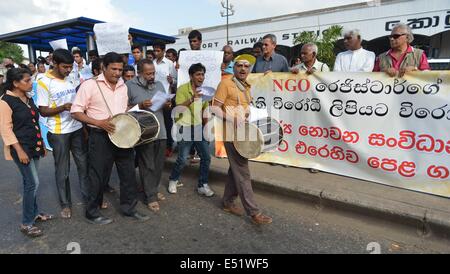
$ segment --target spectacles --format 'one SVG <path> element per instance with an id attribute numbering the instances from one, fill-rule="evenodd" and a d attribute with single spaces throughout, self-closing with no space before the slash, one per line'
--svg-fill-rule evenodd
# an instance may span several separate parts
<path id="1" fill-rule="evenodd" d="M 406 35 L 406 33 L 402 34 L 394 34 L 389 36 L 389 38 L 396 39 L 397 39 L 402 36 Z"/>

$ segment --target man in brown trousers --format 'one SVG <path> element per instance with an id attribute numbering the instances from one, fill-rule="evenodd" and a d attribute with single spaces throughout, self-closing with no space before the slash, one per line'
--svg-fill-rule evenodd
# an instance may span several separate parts
<path id="1" fill-rule="evenodd" d="M 224 120 L 224 142 L 230 165 L 228 173 L 228 180 L 226 184 L 223 201 L 224 211 L 240 216 L 244 215 L 244 211 L 235 204 L 235 200 L 239 196 L 246 212 L 255 224 L 268 224 L 272 223 L 272 218 L 263 215 L 254 200 L 254 195 L 251 183 L 251 179 L 248 160 L 240 155 L 235 148 L 233 144 L 234 137 L 232 136 L 237 125 L 245 123 L 248 117 L 251 100 L 250 90 L 251 86 L 246 81 L 252 66 L 255 62 L 255 58 L 250 55 L 242 55 L 235 58 L 234 73 L 234 77 L 229 79 L 224 79 L 219 85 L 213 103 L 213 111 L 219 118 Z"/>

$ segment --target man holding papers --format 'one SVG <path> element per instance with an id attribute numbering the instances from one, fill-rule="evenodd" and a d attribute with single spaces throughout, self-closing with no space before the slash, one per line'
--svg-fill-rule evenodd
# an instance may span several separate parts
<path id="1" fill-rule="evenodd" d="M 225 187 L 223 202 L 223 207 L 224 211 L 239 216 L 244 215 L 244 211 L 234 203 L 238 196 L 239 196 L 246 212 L 251 218 L 254 224 L 271 224 L 273 219 L 262 214 L 255 201 L 252 186 L 248 160 L 240 155 L 235 148 L 233 142 L 234 138 L 232 130 L 238 127 L 238 125 L 244 123 L 249 120 L 250 112 L 251 96 L 250 91 L 251 87 L 247 80 L 251 67 L 255 62 L 255 57 L 245 54 L 239 56 L 235 59 L 234 70 L 234 77 L 231 79 L 225 79 L 219 85 L 213 103 L 213 111 L 217 116 L 225 121 L 224 136 L 225 147 L 230 165 L 228 173 L 228 180 Z"/>
<path id="2" fill-rule="evenodd" d="M 135 148 L 139 169 L 140 178 L 144 189 L 145 202 L 149 209 L 154 212 L 159 212 L 160 208 L 159 201 L 165 200 L 164 196 L 158 192 L 165 160 L 165 154 L 167 134 L 164 122 L 163 108 L 171 108 L 170 102 L 171 98 L 167 94 L 163 85 L 161 82 L 155 82 L 155 67 L 152 61 L 144 59 L 137 64 L 138 72 L 138 76 L 126 83 L 128 90 L 129 106 L 134 106 L 138 105 L 139 109 L 152 112 L 158 119 L 160 126 L 160 132 L 157 140 L 151 143 L 142 145 Z"/>
<path id="3" fill-rule="evenodd" d="M 207 122 L 203 114 L 209 103 L 202 100 L 202 88 L 205 78 L 206 68 L 200 63 L 192 65 L 189 69 L 190 81 L 180 86 L 177 91 L 176 98 L 176 102 L 177 106 L 175 110 L 175 116 L 177 132 L 180 136 L 176 136 L 179 150 L 177 160 L 169 178 L 169 184 L 168 191 L 172 194 L 176 194 L 179 181 L 191 148 L 195 147 L 199 154 L 201 159 L 200 164 L 200 173 L 197 190 L 199 194 L 208 197 L 215 196 L 208 184 L 208 178 L 211 160 L 209 148 L 209 144 L 204 135 L 203 129 Z"/>

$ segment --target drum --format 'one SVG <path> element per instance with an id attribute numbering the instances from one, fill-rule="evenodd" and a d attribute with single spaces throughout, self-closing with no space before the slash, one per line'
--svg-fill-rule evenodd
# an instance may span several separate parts
<path id="1" fill-rule="evenodd" d="M 138 112 L 130 112 L 114 116 L 111 122 L 115 125 L 115 132 L 109 135 L 111 142 L 118 147 L 126 149 L 149 143 L 156 140 L 160 131 L 160 125 L 158 120 L 153 113 L 146 111 L 140 111 Z"/>
<path id="2" fill-rule="evenodd" d="M 284 136 L 281 124 L 273 118 L 268 117 L 251 123 L 247 123 L 237 129 L 235 136 L 234 145 L 239 154 L 243 157 L 249 159 L 253 159 L 258 157 L 262 154 L 276 151 L 283 140 Z"/>

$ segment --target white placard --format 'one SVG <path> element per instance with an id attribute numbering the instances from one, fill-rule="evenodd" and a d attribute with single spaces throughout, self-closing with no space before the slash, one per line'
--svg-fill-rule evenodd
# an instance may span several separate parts
<path id="1" fill-rule="evenodd" d="M 61 40 L 57 40 L 49 42 L 49 43 L 53 50 L 62 49 L 68 50 L 68 46 L 67 41 L 66 39 L 59 39 Z"/>
<path id="2" fill-rule="evenodd" d="M 122 24 L 112 23 L 99 23 L 94 26 L 94 31 L 96 38 L 96 42 L 99 55 L 101 56 L 105 55 L 110 52 L 114 52 L 122 54 L 130 53 L 131 47 L 128 39 L 129 33 L 129 27 Z"/>
<path id="3" fill-rule="evenodd" d="M 223 51 L 181 51 L 179 61 L 180 67 L 178 73 L 178 87 L 190 81 L 189 73 L 188 73 L 190 66 L 197 63 L 201 63 L 205 66 L 206 70 L 205 80 L 203 86 L 206 87 L 210 87 L 215 90 L 219 84 L 221 80 L 221 65 L 223 62 Z"/>

